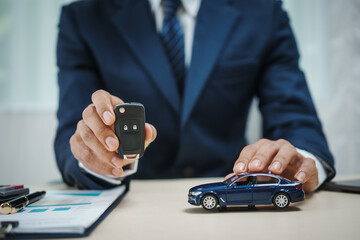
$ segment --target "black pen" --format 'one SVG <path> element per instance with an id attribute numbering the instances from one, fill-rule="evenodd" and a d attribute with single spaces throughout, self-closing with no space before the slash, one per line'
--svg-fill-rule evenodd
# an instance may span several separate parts
<path id="1" fill-rule="evenodd" d="M 36 192 L 20 197 L 15 199 L 8 202 L 2 203 L 0 206 L 0 213 L 3 214 L 11 214 L 16 213 L 23 209 L 27 206 L 39 200 L 45 196 L 46 192 L 44 191 L 38 191 L 40 192 Z"/>

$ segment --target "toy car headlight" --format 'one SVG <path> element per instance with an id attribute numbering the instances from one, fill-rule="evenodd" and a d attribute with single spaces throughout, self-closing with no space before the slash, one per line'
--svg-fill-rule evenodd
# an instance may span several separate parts
<path id="1" fill-rule="evenodd" d="M 196 192 L 191 192 L 192 197 L 193 196 L 197 196 L 201 194 L 203 192 L 199 191 L 194 191 Z"/>

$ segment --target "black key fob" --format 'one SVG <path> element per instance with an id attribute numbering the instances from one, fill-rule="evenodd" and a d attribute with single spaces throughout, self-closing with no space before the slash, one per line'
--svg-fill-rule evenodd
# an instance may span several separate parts
<path id="1" fill-rule="evenodd" d="M 120 144 L 119 143 L 118 153 L 119 157 L 123 159 L 131 159 L 138 158 L 142 157 L 144 153 L 145 139 L 145 109 L 143 105 L 139 103 L 124 103 L 116 106 L 114 110 L 116 116 L 115 125 L 115 133 L 119 140 Z"/>

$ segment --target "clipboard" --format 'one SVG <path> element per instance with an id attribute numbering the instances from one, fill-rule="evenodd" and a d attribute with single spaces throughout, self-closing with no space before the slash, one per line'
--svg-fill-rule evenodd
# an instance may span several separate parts
<path id="1" fill-rule="evenodd" d="M 35 228 L 33 233 L 29 227 L 24 233 L 22 227 L 22 221 L 27 221 L 24 216 L 29 216 L 25 214 L 41 214 L 43 210 L 44 221 L 46 221 L 45 217 L 52 214 L 55 219 L 57 218 L 53 214 L 59 214 L 59 216 L 64 216 L 60 214 L 68 214 L 69 218 L 72 217 L 70 209 L 71 207 L 78 208 L 84 207 L 90 208 L 96 206 L 89 203 L 85 206 L 85 203 L 74 203 L 62 204 L 57 207 L 52 207 L 56 205 L 52 205 L 46 204 L 46 201 L 49 201 L 49 198 L 45 197 L 36 204 L 28 206 L 24 211 L 24 213 L 20 213 L 9 215 L 0 215 L 0 222 L 9 222 L 18 223 L 10 231 L 5 233 L 5 239 L 32 239 L 55 238 L 73 238 L 89 236 L 91 233 L 106 217 L 120 202 L 129 190 L 129 185 L 127 184 L 114 189 L 108 190 L 79 190 L 57 191 L 47 191 L 47 194 L 54 195 L 58 194 L 61 195 L 65 195 L 73 199 L 80 198 L 87 195 L 95 198 L 97 193 L 100 201 L 101 200 L 101 196 L 104 192 L 109 195 L 109 191 L 115 191 L 117 194 L 108 205 L 96 218 L 91 224 L 83 229 L 83 231 L 64 231 L 64 229 L 57 230 L 56 226 L 52 229 L 47 229 L 46 231 L 42 232 Z M 49 212 L 45 215 L 44 209 Z M 69 213 L 65 213 L 67 208 Z"/>

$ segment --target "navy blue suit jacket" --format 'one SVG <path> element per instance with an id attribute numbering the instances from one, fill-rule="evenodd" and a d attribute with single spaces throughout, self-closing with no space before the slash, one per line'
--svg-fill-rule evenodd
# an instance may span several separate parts
<path id="1" fill-rule="evenodd" d="M 231 172 L 234 163 L 243 147 L 247 144 L 244 134 L 249 107 L 253 97 L 258 97 L 263 120 L 263 137 L 270 139 L 286 139 L 295 146 L 308 151 L 323 159 L 330 168 L 334 166 L 333 158 L 329 150 L 306 83 L 305 78 L 298 65 L 299 55 L 287 14 L 282 10 L 280 1 L 260 0 L 203 0 L 197 18 L 194 36 L 191 66 L 187 69 L 184 96 L 180 98 L 175 80 L 154 23 L 148 0 L 120 0 L 76 2 L 64 7 L 61 14 L 57 51 L 58 76 L 60 91 L 58 115 L 59 124 L 55 144 L 57 164 L 66 183 L 91 188 L 100 188 L 104 185 L 80 171 L 70 150 L 69 139 L 75 131 L 77 122 L 82 118 L 82 112 L 91 102 L 91 93 L 102 88 L 128 102 L 142 102 L 146 109 L 146 120 L 157 128 L 158 136 L 155 142 L 149 147 L 141 160 L 135 178 L 162 178 L 223 176 Z M 328 177 L 333 177 L 333 171 Z"/>

